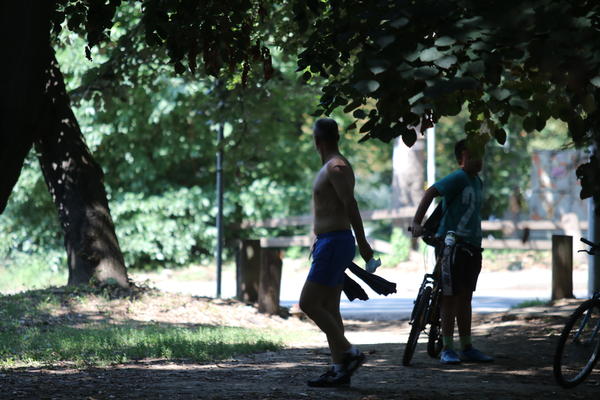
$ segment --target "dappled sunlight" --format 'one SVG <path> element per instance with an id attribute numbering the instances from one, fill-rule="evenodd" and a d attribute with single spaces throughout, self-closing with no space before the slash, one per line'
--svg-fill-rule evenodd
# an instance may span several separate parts
<path id="1" fill-rule="evenodd" d="M 113 395 L 143 396 L 160 394 L 164 396 L 201 396 L 209 392 L 214 398 L 230 398 L 253 397 L 275 399 L 315 398 L 372 399 L 390 399 L 405 398 L 416 399 L 447 398 L 478 399 L 520 399 L 548 397 L 569 393 L 556 386 L 552 380 L 550 367 L 539 360 L 535 369 L 521 364 L 522 358 L 507 359 L 501 358 L 489 365 L 469 364 L 454 366 L 443 366 L 436 360 L 429 358 L 420 348 L 412 367 L 401 367 L 401 350 L 396 343 L 363 345 L 368 354 L 367 363 L 357 373 L 350 388 L 332 389 L 327 390 L 308 388 L 304 380 L 321 373 L 328 362 L 328 352 L 318 348 L 289 350 L 252 354 L 215 362 L 195 363 L 187 361 L 146 359 L 105 368 L 89 368 L 78 370 L 68 366 L 58 366 L 51 369 L 32 368 L 9 372 L 10 381 L 20 381 L 23 386 L 10 388 L 27 394 L 43 386 L 49 392 L 69 389 L 74 394 L 90 394 L 100 390 Z M 597 376 L 592 375 L 589 381 L 577 389 L 576 398 L 592 398 L 600 382 Z M 476 338 L 482 342 L 486 339 Z"/>

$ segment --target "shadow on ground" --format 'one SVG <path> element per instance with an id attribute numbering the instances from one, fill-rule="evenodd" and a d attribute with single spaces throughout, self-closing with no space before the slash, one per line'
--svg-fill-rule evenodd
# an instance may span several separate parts
<path id="1" fill-rule="evenodd" d="M 393 399 L 595 399 L 600 391 L 600 370 L 595 370 L 586 382 L 574 389 L 566 390 L 557 386 L 552 379 L 552 360 L 555 344 L 565 319 L 564 315 L 553 313 L 516 311 L 512 313 L 480 316 L 476 318 L 475 342 L 480 348 L 496 357 L 496 362 L 489 364 L 465 364 L 457 366 L 441 366 L 438 361 L 427 356 L 424 343 L 420 344 L 410 367 L 403 367 L 401 363 L 403 343 L 366 344 L 361 346 L 368 354 L 368 361 L 353 379 L 351 387 L 342 389 L 312 389 L 305 385 L 306 380 L 321 373 L 328 362 L 328 352 L 322 348 L 291 349 L 250 355 L 215 363 L 195 363 L 173 360 L 148 360 L 110 367 L 79 370 L 63 366 L 41 369 L 32 368 L 5 370 L 0 373 L 1 398 L 79 398 L 102 399 L 114 398 L 217 399 L 360 399 L 368 400 Z M 398 324 L 398 338 L 406 337 L 406 324 Z M 392 329 L 393 325 L 387 323 L 385 329 Z"/>

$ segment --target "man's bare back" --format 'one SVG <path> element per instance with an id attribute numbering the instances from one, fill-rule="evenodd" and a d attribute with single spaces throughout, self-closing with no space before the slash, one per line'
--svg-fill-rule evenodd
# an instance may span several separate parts
<path id="1" fill-rule="evenodd" d="M 353 191 L 355 183 L 355 177 L 350 163 L 342 155 L 335 155 L 325 163 L 318 173 L 314 182 L 313 189 L 313 206 L 314 218 L 313 225 L 315 234 L 320 234 L 335 231 L 347 230 L 351 228 L 351 224 L 346 210 L 343 203 L 330 180 L 331 173 L 342 173 L 345 179 L 351 184 L 349 186 Z"/>

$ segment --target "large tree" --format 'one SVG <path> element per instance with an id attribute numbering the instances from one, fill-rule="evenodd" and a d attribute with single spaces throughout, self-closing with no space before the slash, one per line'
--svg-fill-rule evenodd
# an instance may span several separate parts
<path id="1" fill-rule="evenodd" d="M 69 284 L 87 283 L 93 278 L 104 282 L 112 280 L 124 288 L 128 286 L 127 273 L 112 221 L 103 184 L 103 173 L 84 141 L 70 105 L 63 78 L 52 48 L 52 42 L 64 26 L 85 36 L 88 42 L 85 53 L 90 59 L 92 47 L 107 41 L 121 0 L 60 0 L 41 3 L 31 0 L 3 2 L 1 6 L 3 49 L 8 56 L 2 66 L 5 85 L 0 95 L 3 174 L 0 179 L 0 212 L 4 211 L 9 196 L 18 178 L 25 158 L 34 143 L 46 182 L 56 206 L 64 233 L 69 265 Z M 278 28 L 265 18 L 271 12 L 284 12 L 283 7 L 264 8 L 261 1 L 238 0 L 205 2 L 148 0 L 143 2 L 141 24 L 149 48 L 166 49 L 176 71 L 180 73 L 187 67 L 194 73 L 200 63 L 207 74 L 218 76 L 225 68 L 231 72 L 239 70 L 242 83 L 246 83 L 254 65 L 259 64 L 267 80 L 274 74 L 269 50 L 260 40 L 267 30 L 275 34 Z"/>
<path id="2" fill-rule="evenodd" d="M 2 49 L 8 56 L 3 75 L 8 87 L 0 93 L 3 114 L 1 134 L 4 167 L 0 185 L 0 212 L 4 211 L 9 196 L 19 176 L 25 158 L 34 143 L 39 155 L 39 160 L 48 187 L 56 206 L 64 233 L 64 241 L 68 256 L 69 284 L 87 283 L 93 278 L 102 282 L 112 281 L 122 287 L 129 285 L 123 258 L 115 233 L 102 181 L 102 170 L 94 160 L 82 137 L 78 124 L 71 110 L 63 79 L 51 46 L 51 29 L 59 27 L 53 2 L 10 1 L 2 3 L 0 14 L 3 19 L 3 38 L 13 38 Z"/>

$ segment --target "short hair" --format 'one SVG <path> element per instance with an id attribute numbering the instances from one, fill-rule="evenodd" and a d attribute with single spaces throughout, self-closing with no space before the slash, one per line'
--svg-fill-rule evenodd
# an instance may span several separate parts
<path id="1" fill-rule="evenodd" d="M 467 143 L 466 139 L 462 139 L 456 143 L 454 148 L 454 152 L 456 159 L 459 164 L 462 160 L 462 155 L 463 151 L 467 150 Z"/>
<path id="2" fill-rule="evenodd" d="M 316 141 L 320 142 L 324 142 L 333 144 L 337 144 L 340 138 L 336 121 L 330 118 L 322 118 L 317 120 L 314 126 L 314 137 Z"/>

